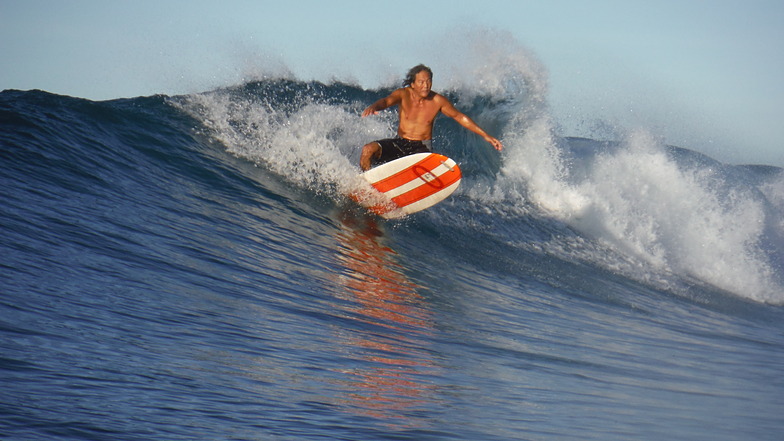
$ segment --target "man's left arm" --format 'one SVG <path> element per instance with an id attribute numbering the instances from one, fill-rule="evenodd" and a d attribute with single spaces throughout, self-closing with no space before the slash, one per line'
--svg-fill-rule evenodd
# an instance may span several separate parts
<path id="1" fill-rule="evenodd" d="M 503 150 L 503 145 L 499 140 L 489 135 L 469 117 L 455 108 L 446 98 L 443 98 L 444 102 L 441 108 L 441 112 L 457 121 L 460 125 L 482 137 L 487 142 L 493 146 L 497 150 Z"/>

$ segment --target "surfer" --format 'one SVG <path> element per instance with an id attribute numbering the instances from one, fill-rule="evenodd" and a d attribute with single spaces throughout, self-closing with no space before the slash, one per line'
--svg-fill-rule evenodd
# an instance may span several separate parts
<path id="1" fill-rule="evenodd" d="M 370 170 L 371 162 L 382 163 L 415 153 L 430 152 L 432 141 L 432 132 L 435 119 L 440 112 L 454 119 L 465 128 L 477 134 L 499 151 L 503 148 L 502 143 L 497 139 L 489 135 L 472 120 L 454 107 L 448 99 L 441 95 L 432 91 L 432 70 L 426 66 L 421 64 L 409 70 L 402 87 L 394 91 L 386 97 L 378 100 L 363 111 L 362 117 L 373 115 L 394 105 L 399 105 L 399 124 L 397 137 L 375 141 L 365 145 L 361 151 L 360 166 L 363 171 Z"/>

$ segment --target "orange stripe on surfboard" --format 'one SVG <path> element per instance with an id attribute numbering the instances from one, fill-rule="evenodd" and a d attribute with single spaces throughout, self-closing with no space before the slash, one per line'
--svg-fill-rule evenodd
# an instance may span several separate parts
<path id="1" fill-rule="evenodd" d="M 441 189 L 446 188 L 458 181 L 462 177 L 459 172 L 450 170 L 432 181 L 417 187 L 392 199 L 400 208 L 404 207 L 427 197 L 438 192 Z M 440 189 L 434 192 L 434 188 Z"/>
<path id="2" fill-rule="evenodd" d="M 421 176 L 421 174 L 417 174 L 415 170 L 423 168 L 427 170 L 432 170 L 438 166 L 447 159 L 447 158 L 437 154 L 431 154 L 426 158 L 412 166 L 386 178 L 372 184 L 376 189 L 383 193 L 407 183 Z"/>

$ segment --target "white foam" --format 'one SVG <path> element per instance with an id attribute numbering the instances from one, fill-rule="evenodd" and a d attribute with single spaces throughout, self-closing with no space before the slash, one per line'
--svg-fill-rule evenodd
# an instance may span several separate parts
<path id="1" fill-rule="evenodd" d="M 503 186 L 520 179 L 528 184 L 527 194 L 531 201 L 561 220 L 646 265 L 621 265 L 620 270 L 639 279 L 649 281 L 668 273 L 696 279 L 753 300 L 775 303 L 784 303 L 784 297 L 768 258 L 763 251 L 761 242 L 766 224 L 764 203 L 752 189 L 726 182 L 716 185 L 723 178 L 712 169 L 685 168 L 677 164 L 654 137 L 644 131 L 636 131 L 630 135 L 621 149 L 602 154 L 593 159 L 584 177 L 577 182 L 570 182 L 564 161 L 545 132 L 530 132 L 520 140 L 526 154 L 505 163 Z M 604 261 L 603 256 L 596 256 L 596 261 Z"/>
<path id="2" fill-rule="evenodd" d="M 370 140 L 388 136 L 388 121 L 383 117 L 370 120 L 361 120 L 356 110 L 333 105 L 314 103 L 305 104 L 291 113 L 250 99 L 242 99 L 228 92 L 219 91 L 211 93 L 189 96 L 184 107 L 190 112 L 197 115 L 210 130 L 215 138 L 224 144 L 229 152 L 259 164 L 279 174 L 294 184 L 336 197 L 343 195 L 356 184 L 356 177 L 359 172 L 358 163 L 361 146 Z"/>

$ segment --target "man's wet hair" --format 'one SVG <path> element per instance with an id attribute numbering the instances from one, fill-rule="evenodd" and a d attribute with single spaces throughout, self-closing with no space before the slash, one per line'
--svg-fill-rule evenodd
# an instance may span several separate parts
<path id="1" fill-rule="evenodd" d="M 423 64 L 419 64 L 409 70 L 403 82 L 403 87 L 409 86 L 413 84 L 416 75 L 423 71 L 427 71 L 432 81 L 433 75 L 432 70 L 428 67 Z"/>

